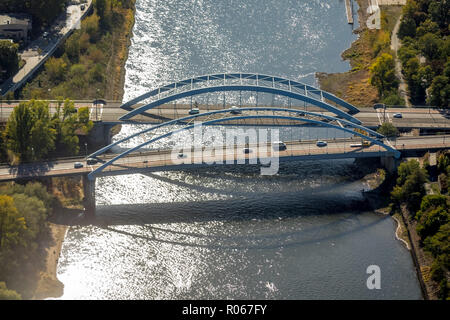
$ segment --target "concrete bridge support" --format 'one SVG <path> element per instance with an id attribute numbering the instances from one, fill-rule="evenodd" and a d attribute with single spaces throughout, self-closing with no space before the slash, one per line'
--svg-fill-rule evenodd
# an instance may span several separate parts
<path id="1" fill-rule="evenodd" d="M 111 128 L 115 126 L 115 124 L 100 122 L 95 122 L 93 127 L 87 137 L 87 141 L 90 149 L 102 147 L 110 144 L 111 142 Z"/>
<path id="2" fill-rule="evenodd" d="M 83 176 L 83 185 L 84 197 L 85 217 L 89 219 L 94 218 L 95 218 L 95 211 L 96 207 L 95 200 L 95 181 L 97 180 L 89 180 L 87 174 Z"/>
<path id="3" fill-rule="evenodd" d="M 390 156 L 388 157 L 381 157 L 380 160 L 381 164 L 389 173 L 393 173 L 396 171 L 400 161 L 399 159 L 395 159 L 394 157 Z"/>

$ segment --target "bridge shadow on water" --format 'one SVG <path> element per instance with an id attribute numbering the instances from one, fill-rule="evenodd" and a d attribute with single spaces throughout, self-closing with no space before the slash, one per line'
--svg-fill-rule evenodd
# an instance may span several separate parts
<path id="1" fill-rule="evenodd" d="M 127 236 L 133 239 L 149 241 L 187 247 L 202 247 L 210 249 L 274 249 L 332 241 L 371 228 L 391 217 L 380 215 L 368 222 L 358 219 L 359 211 L 348 211 L 355 208 L 355 203 L 339 206 L 335 203 L 330 203 L 322 199 L 320 206 L 322 210 L 304 205 L 300 208 L 292 207 L 293 202 L 287 204 L 272 198 L 265 200 L 261 199 L 254 199 L 248 203 L 248 199 L 191 202 L 102 206 L 98 207 L 95 226 L 106 231 Z M 301 224 L 302 217 L 317 219 L 320 222 Z M 205 233 L 201 225 L 212 223 L 218 225 Z M 172 228 L 171 224 L 186 224 L 186 228 Z M 337 215 L 331 219 L 326 218 L 322 220 L 320 216 L 325 216 L 330 214 Z M 307 199 L 299 197 L 298 202 L 302 203 Z M 127 228 L 126 225 L 140 226 L 138 228 Z M 199 231 L 192 231 L 197 229 L 194 224 L 200 225 Z M 228 232 L 229 224 L 234 231 Z M 239 210 L 232 209 L 239 206 Z"/>
<path id="2" fill-rule="evenodd" d="M 188 178 L 184 175 L 170 175 L 146 173 L 148 177 L 168 185 L 170 190 L 186 189 L 200 195 L 191 200 L 167 201 L 155 198 L 155 202 L 108 205 L 97 204 L 95 220 L 89 221 L 72 221 L 72 225 L 90 225 L 101 230 L 126 236 L 134 239 L 190 247 L 199 247 L 224 249 L 275 248 L 303 245 L 331 240 L 365 230 L 381 222 L 390 216 L 378 216 L 372 219 L 358 219 L 359 213 L 370 209 L 369 205 L 359 189 L 359 179 L 365 172 L 355 173 L 356 166 L 346 164 L 339 168 L 339 173 L 353 171 L 352 179 L 334 180 L 334 183 L 315 183 L 311 185 L 311 176 L 323 177 L 336 171 L 336 166 L 331 168 L 326 165 L 319 166 L 313 162 L 303 164 L 303 169 L 299 170 L 294 164 L 281 171 L 282 177 L 268 176 L 261 179 L 257 169 L 246 166 L 236 174 L 223 175 L 222 168 L 195 170 L 190 172 Z M 305 186 L 291 188 L 289 181 L 306 180 Z M 220 177 L 220 183 L 198 183 L 198 181 L 207 181 Z M 206 199 L 206 194 L 215 194 L 214 200 Z M 282 180 L 280 188 L 276 182 Z"/>
<path id="3" fill-rule="evenodd" d="M 388 216 L 379 216 L 369 222 L 364 219 L 360 220 L 358 216 L 365 205 L 364 201 L 335 199 L 331 194 L 328 198 L 322 194 L 275 193 L 271 195 L 258 195 L 250 198 L 246 197 L 231 199 L 188 202 L 114 205 L 97 206 L 97 215 L 93 223 L 95 227 L 135 239 L 188 247 L 202 247 L 212 249 L 273 249 L 284 247 L 304 245 L 335 240 L 370 228 L 390 217 Z M 172 225 L 186 224 L 181 229 Z M 201 226 L 208 225 L 206 234 Z M 195 225 L 200 225 L 198 232 Z M 131 229 L 125 226 L 136 226 Z M 228 230 L 230 224 L 233 231 Z M 310 223 L 311 219 L 317 222 Z M 302 222 L 305 217 L 307 222 Z M 333 218 L 328 217 L 335 214 Z"/>

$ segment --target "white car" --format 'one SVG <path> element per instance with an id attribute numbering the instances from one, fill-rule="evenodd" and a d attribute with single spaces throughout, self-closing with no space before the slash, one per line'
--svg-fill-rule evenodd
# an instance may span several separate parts
<path id="1" fill-rule="evenodd" d="M 275 150 L 283 151 L 287 148 L 285 143 L 281 141 L 276 141 L 272 143 L 272 148 Z"/>
<path id="2" fill-rule="evenodd" d="M 76 169 L 81 168 L 83 168 L 83 164 L 80 162 L 75 162 L 74 165 L 75 170 Z"/>
<path id="3" fill-rule="evenodd" d="M 243 112 L 236 106 L 232 106 L 231 109 L 230 113 L 233 114 L 240 114 Z"/>
<path id="4" fill-rule="evenodd" d="M 317 141 L 316 145 L 319 147 L 323 147 L 327 146 L 327 142 L 325 141 Z"/>
<path id="5" fill-rule="evenodd" d="M 402 118 L 402 114 L 400 113 L 396 113 L 392 115 L 394 116 L 392 117 L 397 118 Z"/>
<path id="6" fill-rule="evenodd" d="M 197 108 L 193 108 L 191 109 L 190 109 L 189 113 L 190 115 L 199 114 L 200 110 Z"/>

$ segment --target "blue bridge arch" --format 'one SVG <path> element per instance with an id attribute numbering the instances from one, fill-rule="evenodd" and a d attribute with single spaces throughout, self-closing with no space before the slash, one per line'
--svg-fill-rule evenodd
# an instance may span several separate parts
<path id="1" fill-rule="evenodd" d="M 356 135 L 370 141 L 374 144 L 378 145 L 388 151 L 396 158 L 400 158 L 400 152 L 379 140 L 383 136 L 371 130 L 346 120 L 338 119 L 334 117 L 317 114 L 301 110 L 277 108 L 259 107 L 251 108 L 240 108 L 241 111 L 252 110 L 262 110 L 281 111 L 299 114 L 301 116 L 269 115 L 244 115 L 227 117 L 205 121 L 201 124 L 213 124 L 232 120 L 251 119 L 262 119 L 266 118 L 291 120 L 292 121 L 299 121 L 312 123 L 323 127 L 332 128 Z M 95 157 L 103 153 L 120 143 L 147 132 L 166 126 L 182 123 L 186 124 L 185 127 L 168 132 L 157 137 L 144 142 L 134 147 L 127 150 L 107 161 L 88 174 L 88 179 L 93 180 L 106 168 L 114 163 L 115 161 L 152 143 L 175 134 L 179 132 L 192 129 L 196 124 L 191 124 L 185 121 L 194 119 L 198 117 L 205 116 L 205 114 L 199 114 L 186 117 L 166 122 L 139 132 L 109 145 L 88 156 Z M 328 119 L 337 121 L 340 125 L 333 124 L 314 119 L 305 118 L 302 114 L 316 115 L 324 117 Z M 209 112 L 209 114 L 225 113 L 229 114 L 231 109 L 225 109 Z M 353 129 L 358 129 L 366 131 L 369 134 L 367 135 Z"/>
<path id="2" fill-rule="evenodd" d="M 232 91 L 245 91 L 269 93 L 283 96 L 308 103 L 312 105 L 333 113 L 338 117 L 360 124 L 359 120 L 352 116 L 360 111 L 356 107 L 330 93 L 306 84 L 297 81 L 275 76 L 251 73 L 218 73 L 220 74 L 204 75 L 175 82 L 165 85 L 148 92 L 121 105 L 121 108 L 130 111 L 119 119 L 122 120 L 128 120 L 134 116 L 141 114 L 150 109 L 155 108 L 169 102 L 206 93 Z M 132 106 L 150 98 L 151 101 L 134 109 L 133 110 Z M 339 107 L 347 110 L 347 112 L 341 110 Z M 337 106 L 333 106 L 330 102 L 335 104 Z"/>

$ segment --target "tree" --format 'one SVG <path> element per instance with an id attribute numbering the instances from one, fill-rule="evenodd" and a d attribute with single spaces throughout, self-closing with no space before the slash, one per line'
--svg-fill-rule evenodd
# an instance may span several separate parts
<path id="1" fill-rule="evenodd" d="M 8 149 L 12 151 L 17 155 L 21 161 L 40 159 L 44 158 L 47 154 L 55 148 L 55 140 L 56 132 L 52 127 L 49 111 L 48 102 L 36 100 L 32 100 L 27 102 L 21 103 L 14 109 L 7 123 L 5 132 Z"/>
<path id="2" fill-rule="evenodd" d="M 375 62 L 370 68 L 370 72 L 371 76 L 370 79 L 370 83 L 376 87 L 377 87 L 380 96 L 385 97 L 387 93 L 398 89 L 398 80 L 395 75 L 395 63 L 391 54 L 383 53 Z"/>
<path id="3" fill-rule="evenodd" d="M 435 256 L 443 254 L 450 254 L 450 221 L 447 224 L 441 225 L 437 233 L 432 236 L 428 237 L 424 240 L 425 249 L 429 251 Z"/>
<path id="4" fill-rule="evenodd" d="M 416 33 L 418 37 L 421 37 L 428 33 L 437 34 L 440 32 L 438 24 L 430 19 L 428 19 L 421 23 L 420 26 L 415 30 L 417 31 Z"/>
<path id="5" fill-rule="evenodd" d="M 74 102 L 67 99 L 65 99 L 62 110 L 60 105 L 58 108 L 52 119 L 53 127 L 56 131 L 56 139 L 58 146 L 57 150 L 62 150 L 71 155 L 77 154 L 79 151 L 79 140 L 76 131 L 80 129 L 84 131 L 87 134 L 94 124 L 89 119 L 89 111 L 85 109 L 77 110 L 74 105 Z"/>
<path id="6" fill-rule="evenodd" d="M 386 105 L 393 106 L 398 105 L 396 106 L 402 105 L 406 104 L 405 103 L 404 99 L 399 96 L 396 92 L 392 92 L 387 94 L 386 98 L 383 99 L 383 103 Z"/>
<path id="7" fill-rule="evenodd" d="M 423 36 L 419 38 L 418 46 L 423 55 L 430 61 L 435 59 L 439 57 L 440 55 L 440 49 L 443 45 L 443 42 L 436 34 L 428 33 Z"/>
<path id="8" fill-rule="evenodd" d="M 45 69 L 51 81 L 55 83 L 64 80 L 66 72 L 67 72 L 67 63 L 61 58 L 56 58 L 52 57 L 48 59 L 48 60 L 45 64 Z"/>
<path id="9" fill-rule="evenodd" d="M 428 181 L 427 173 L 425 169 L 421 168 L 419 162 L 415 160 L 410 160 L 410 161 L 401 163 L 397 172 L 398 173 L 397 184 L 391 193 L 391 198 L 397 206 L 404 202 L 413 213 L 421 206 L 421 200 L 425 193 L 424 183 Z"/>
<path id="10" fill-rule="evenodd" d="M 31 144 L 31 131 L 33 127 L 34 121 L 32 112 L 27 103 L 20 103 L 19 106 L 15 107 L 7 123 L 5 132 L 7 143 L 7 148 L 12 151 L 19 156 L 19 160 L 27 160 L 31 158 L 31 152 L 30 148 Z"/>
<path id="11" fill-rule="evenodd" d="M 399 132 L 397 128 L 391 123 L 387 122 L 384 122 L 377 130 L 377 132 L 387 137 L 394 137 L 398 136 Z"/>
<path id="12" fill-rule="evenodd" d="M 429 12 L 432 19 L 434 21 L 443 29 L 448 28 L 449 21 L 450 17 L 449 15 L 450 9 L 450 2 L 446 0 L 442 0 L 440 1 L 431 1 L 430 5 L 429 6 Z"/>
<path id="13" fill-rule="evenodd" d="M 5 75 L 2 75 L 3 78 L 6 79 L 10 77 L 17 72 L 19 68 L 19 64 L 18 45 L 11 42 L 7 40 L 0 40 L 0 70 L 5 71 Z"/>
<path id="14" fill-rule="evenodd" d="M 19 294 L 13 290 L 9 290 L 6 285 L 5 282 L 0 282 L 0 300 L 21 300 L 21 298 L 20 294 Z"/>
<path id="15" fill-rule="evenodd" d="M 40 233 L 45 230 L 45 224 L 47 217 L 47 210 L 44 204 L 41 200 L 36 197 L 30 197 L 24 194 L 15 194 L 11 197 L 13 197 L 15 206 L 20 216 L 24 217 L 26 224 L 26 231 L 24 232 L 28 245 L 37 246 L 37 244 L 35 241 Z"/>
<path id="16" fill-rule="evenodd" d="M 449 78 L 445 76 L 436 76 L 432 82 L 429 95 L 428 104 L 438 107 L 448 108 L 450 100 L 450 87 Z"/>
<path id="17" fill-rule="evenodd" d="M 440 195 L 427 195 L 423 197 L 420 208 L 416 215 L 416 219 L 418 222 L 417 231 L 423 240 L 427 237 L 436 234 L 440 227 L 448 222 L 450 217 L 449 212 L 449 207 L 447 203 L 447 197 Z"/>
<path id="18" fill-rule="evenodd" d="M 402 39 L 406 37 L 415 37 L 416 33 L 416 23 L 414 19 L 413 18 L 404 16 L 401 21 L 401 22 L 398 33 L 397 34 L 400 39 Z"/>
<path id="19" fill-rule="evenodd" d="M 23 235 L 26 230 L 26 223 L 24 218 L 20 216 L 14 204 L 13 198 L 9 196 L 5 195 L 0 195 L 0 250 L 8 250 L 14 246 L 26 244 Z"/>

